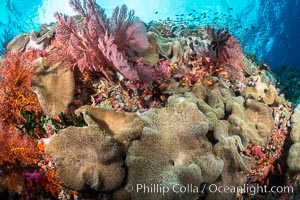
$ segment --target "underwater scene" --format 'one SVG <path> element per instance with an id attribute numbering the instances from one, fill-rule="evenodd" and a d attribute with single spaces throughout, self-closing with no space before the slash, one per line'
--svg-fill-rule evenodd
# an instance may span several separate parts
<path id="1" fill-rule="evenodd" d="M 300 34 L 300 6 L 298 0 L 109 0 L 33 0 L 29 1 L 3 0 L 0 8 L 0 200 L 202 200 L 300 200 L 300 104 L 300 62 L 299 58 Z"/>

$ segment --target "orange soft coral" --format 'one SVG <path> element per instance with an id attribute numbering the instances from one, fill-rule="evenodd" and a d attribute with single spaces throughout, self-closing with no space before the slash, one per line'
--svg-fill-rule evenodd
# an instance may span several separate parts
<path id="1" fill-rule="evenodd" d="M 3 165 L 7 166 L 12 165 L 19 164 L 25 167 L 30 166 L 35 166 L 38 162 L 39 158 L 39 154 L 36 142 L 31 138 L 27 135 L 22 135 L 15 127 L 1 124 L 0 137 L 0 166 Z"/>
<path id="2" fill-rule="evenodd" d="M 40 154 L 37 147 L 36 142 L 32 138 L 27 135 L 24 135 L 13 126 L 0 122 L 0 167 L 2 171 L 0 175 L 0 187 L 11 190 L 17 193 L 23 192 L 24 188 L 24 173 L 30 169 L 36 167 L 38 162 L 40 159 Z"/>
<path id="3" fill-rule="evenodd" d="M 12 124 L 19 124 L 25 120 L 22 116 L 21 113 L 22 110 L 33 111 L 31 112 L 37 113 L 41 111 L 36 95 L 30 90 L 32 80 L 31 79 L 31 70 L 30 66 L 32 62 L 39 56 L 39 52 L 34 50 L 30 50 L 24 53 L 18 52 L 14 53 L 10 52 L 6 54 L 1 67 L 1 76 L 2 80 L 0 83 L 0 120 Z"/>

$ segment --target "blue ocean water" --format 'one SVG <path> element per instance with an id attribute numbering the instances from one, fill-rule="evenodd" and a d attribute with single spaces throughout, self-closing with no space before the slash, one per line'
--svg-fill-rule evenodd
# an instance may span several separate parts
<path id="1" fill-rule="evenodd" d="M 176 22 L 185 21 L 202 25 L 213 25 L 230 28 L 232 33 L 236 35 L 243 46 L 245 52 L 256 54 L 259 60 L 263 60 L 273 68 L 285 65 L 300 67 L 299 53 L 300 41 L 300 6 L 299 0 L 195 0 L 105 0 L 97 0 L 97 4 L 106 9 L 108 16 L 117 5 L 126 4 L 130 9 L 134 9 L 137 16 L 146 22 L 170 19 Z M 0 7 L 0 51 L 3 51 L 6 43 L 18 34 L 32 30 L 38 30 L 40 24 L 56 21 L 52 14 L 56 11 L 71 15 L 75 13 L 69 5 L 69 0 L 2 0 Z"/>

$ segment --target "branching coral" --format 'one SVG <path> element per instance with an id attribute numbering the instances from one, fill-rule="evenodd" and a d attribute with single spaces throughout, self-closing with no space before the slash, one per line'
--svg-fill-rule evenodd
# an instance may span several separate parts
<path id="1" fill-rule="evenodd" d="M 96 71 L 101 72 L 110 81 L 112 70 L 121 73 L 124 77 L 134 81 L 139 81 L 138 75 L 134 67 L 127 62 L 124 53 L 133 54 L 134 51 L 142 51 L 146 49 L 148 45 L 148 42 L 144 32 L 144 27 L 142 23 L 133 16 L 133 11 L 128 12 L 127 8 L 124 4 L 120 10 L 118 7 L 115 9 L 111 18 L 107 19 L 102 9 L 92 0 L 85 0 L 83 7 L 78 0 L 72 0 L 71 4 L 84 20 L 80 23 L 72 17 L 66 18 L 61 14 L 56 13 L 55 15 L 58 21 L 56 32 L 56 39 L 64 45 L 65 53 L 71 60 L 75 60 L 73 67 L 77 65 L 81 71 Z"/>

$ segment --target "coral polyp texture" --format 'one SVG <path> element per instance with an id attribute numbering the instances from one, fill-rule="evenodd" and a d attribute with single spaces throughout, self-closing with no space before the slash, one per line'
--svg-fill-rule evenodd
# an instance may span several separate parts
<path id="1" fill-rule="evenodd" d="M 0 196 L 9 199 L 44 199 L 48 197 L 55 199 L 110 199 L 117 200 L 204 199 L 208 200 L 239 199 L 279 199 L 294 198 L 294 194 L 283 193 L 266 194 L 258 192 L 252 193 L 236 189 L 245 186 L 253 187 L 292 186 L 296 188 L 299 177 L 299 120 L 300 106 L 296 108 L 293 115 L 293 106 L 278 89 L 273 72 L 265 62 L 260 63 L 244 52 L 238 40 L 229 29 L 210 26 L 199 26 L 176 22 L 169 19 L 144 23 L 125 5 L 116 7 L 113 11 L 111 17 L 107 17 L 104 10 L 93 0 L 71 0 L 70 5 L 78 15 L 69 17 L 61 13 L 55 13 L 56 23 L 41 25 L 40 30 L 21 34 L 8 43 L 4 58 L 0 60 Z M 230 192 L 213 192 L 208 189 L 209 184 L 221 188 L 236 188 Z"/>

